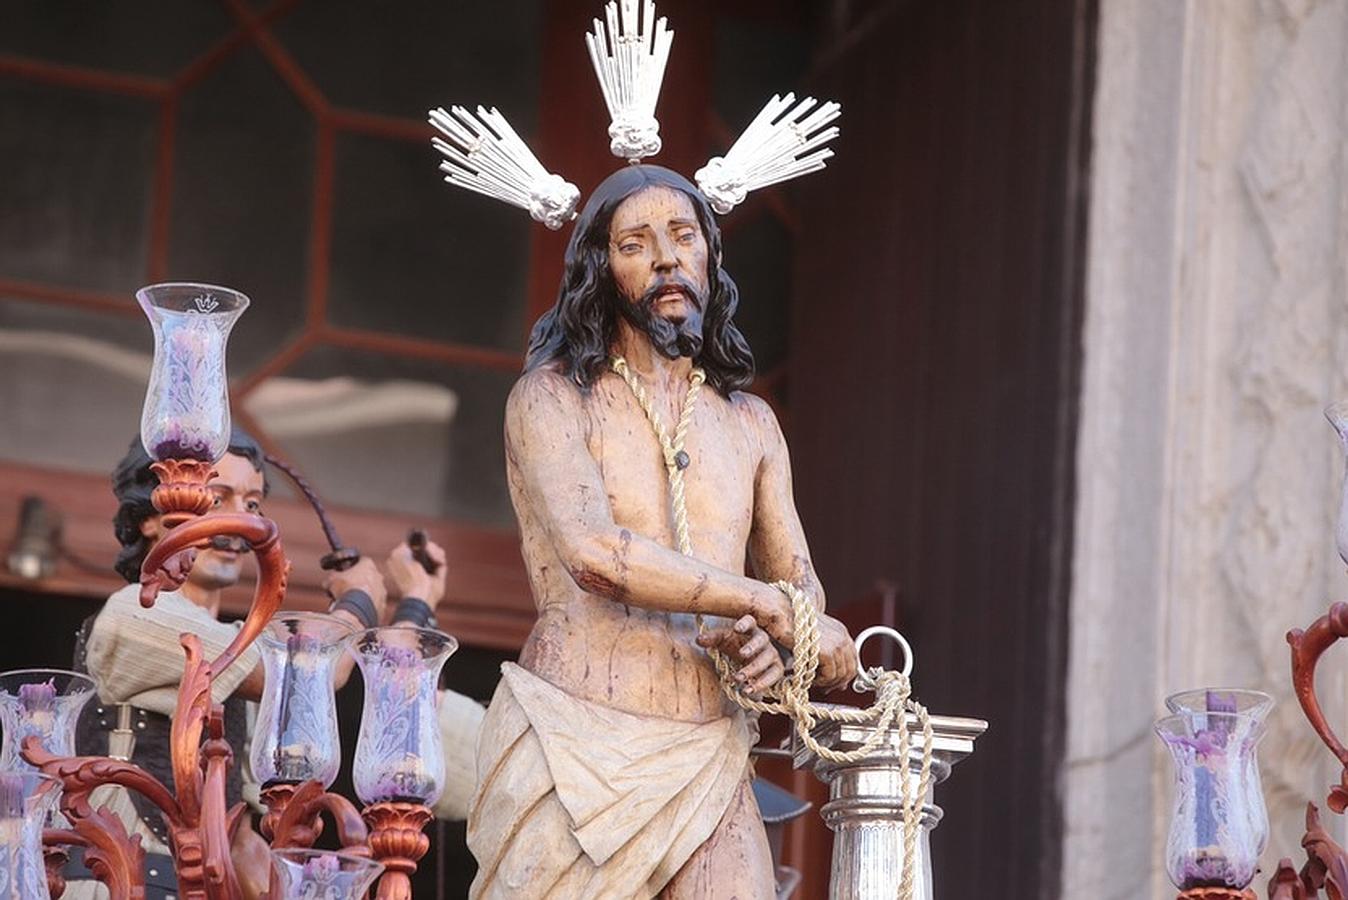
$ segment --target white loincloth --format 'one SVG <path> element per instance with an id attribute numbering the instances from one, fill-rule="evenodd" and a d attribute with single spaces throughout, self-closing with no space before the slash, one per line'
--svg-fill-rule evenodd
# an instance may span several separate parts
<path id="1" fill-rule="evenodd" d="M 655 897 L 712 834 L 746 775 L 751 736 L 743 714 L 701 724 L 623 713 L 572 696 L 514 664 L 508 663 L 484 721 L 478 747 L 478 772 L 482 778 L 469 815 L 467 841 L 480 866 L 470 898 L 624 900 Z"/>

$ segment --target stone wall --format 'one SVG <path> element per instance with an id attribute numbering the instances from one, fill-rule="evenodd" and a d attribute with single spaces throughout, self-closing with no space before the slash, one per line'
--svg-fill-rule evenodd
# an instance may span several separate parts
<path id="1" fill-rule="evenodd" d="M 1333 528 L 1343 464 L 1322 407 L 1348 395 L 1348 232 L 1348 0 L 1101 0 L 1094 132 L 1069 680 L 1068 748 L 1063 779 L 1065 817 L 1063 898 L 1173 897 L 1161 865 L 1168 810 L 1169 764 L 1150 728 L 1168 692 L 1215 684 L 1260 687 L 1279 701 L 1261 756 L 1274 833 L 1264 869 L 1282 855 L 1297 855 L 1305 800 L 1321 801 L 1334 770 L 1291 696 L 1285 630 L 1311 622 L 1334 599 L 1348 598 L 1348 581 L 1334 550 Z M 1344 682 L 1341 665 L 1320 678 L 1333 717 L 1344 721 Z"/>

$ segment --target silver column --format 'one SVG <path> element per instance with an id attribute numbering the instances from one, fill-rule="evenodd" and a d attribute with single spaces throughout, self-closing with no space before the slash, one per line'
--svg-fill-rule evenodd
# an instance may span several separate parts
<path id="1" fill-rule="evenodd" d="M 895 900 L 904 869 L 903 778 L 909 779 L 910 796 L 917 794 L 922 764 L 922 733 L 915 716 L 909 714 L 910 749 L 906 760 L 900 755 L 898 723 L 891 724 L 878 746 L 861 761 L 845 764 L 828 762 L 811 751 L 793 733 L 791 750 L 796 768 L 810 766 L 818 777 L 829 785 L 830 799 L 820 812 L 835 835 L 830 880 L 830 900 Z M 932 715 L 930 719 L 933 731 L 931 787 L 947 779 L 953 765 L 973 752 L 975 739 L 987 729 L 987 721 Z M 934 899 L 930 867 L 929 836 L 944 814 L 929 792 L 925 798 L 916 848 L 914 898 Z M 823 748 L 845 752 L 858 749 L 876 731 L 873 725 L 822 721 L 810 734 Z"/>

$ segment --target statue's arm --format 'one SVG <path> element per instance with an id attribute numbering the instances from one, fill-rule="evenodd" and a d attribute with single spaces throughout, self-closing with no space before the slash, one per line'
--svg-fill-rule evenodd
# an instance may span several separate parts
<path id="1" fill-rule="evenodd" d="M 754 506 L 749 545 L 750 562 L 756 575 L 767 582 L 784 581 L 793 584 L 813 600 L 819 610 L 820 653 L 817 683 L 822 688 L 839 688 L 856 676 L 857 653 L 845 625 L 824 613 L 825 597 L 812 563 L 802 524 L 795 506 L 788 448 L 776 418 L 766 401 L 749 394 L 738 394 L 736 398 L 757 436 L 761 454 L 755 477 Z"/>
<path id="2" fill-rule="evenodd" d="M 812 563 L 803 527 L 795 505 L 789 452 L 778 422 L 769 405 L 759 397 L 747 394 L 738 394 L 735 402 L 741 403 L 758 438 L 761 456 L 755 477 L 753 517 L 748 549 L 754 574 L 766 582 L 786 581 L 793 584 L 813 599 L 821 612 L 825 609 L 825 596 Z"/>
<path id="3" fill-rule="evenodd" d="M 540 524 L 572 579 L 585 592 L 642 608 L 685 613 L 701 613 L 732 618 L 750 615 L 773 637 L 790 641 L 791 611 L 781 592 L 760 581 L 737 575 L 676 552 L 616 524 L 600 472 L 586 445 L 586 416 L 577 387 L 560 374 L 537 369 L 520 378 L 507 403 L 505 437 L 507 455 L 519 495 L 533 519 Z"/>

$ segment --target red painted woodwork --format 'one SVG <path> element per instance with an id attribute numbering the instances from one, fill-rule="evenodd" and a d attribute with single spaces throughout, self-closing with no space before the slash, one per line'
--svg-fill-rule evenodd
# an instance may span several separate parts
<path id="1" fill-rule="evenodd" d="M 441 626 L 467 645 L 511 651 L 518 650 L 534 621 L 534 611 L 514 531 L 471 528 L 452 522 L 417 522 L 445 547 L 448 558 L 447 595 L 439 610 Z M 64 545 L 76 558 L 104 568 L 102 573 L 77 566 L 64 558 L 51 578 L 32 583 L 0 570 L 0 584 L 33 593 L 102 598 L 125 584 L 110 568 L 118 550 L 110 522 L 117 506 L 106 477 L 0 462 L 0 547 L 8 547 L 13 540 L 22 498 L 37 494 L 64 516 Z M 325 609 L 330 601 L 320 586 L 324 575 L 317 560 L 329 549 L 310 507 L 298 501 L 270 499 L 265 512 L 279 524 L 285 549 L 292 563 L 285 608 Z M 345 541 L 379 558 L 408 531 L 408 518 L 392 514 L 339 509 L 329 509 Z M 252 575 L 224 596 L 223 611 L 235 615 L 245 613 L 253 588 Z"/>

